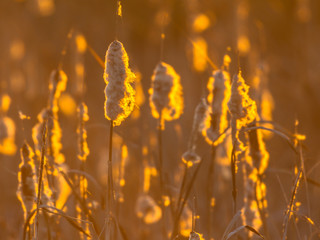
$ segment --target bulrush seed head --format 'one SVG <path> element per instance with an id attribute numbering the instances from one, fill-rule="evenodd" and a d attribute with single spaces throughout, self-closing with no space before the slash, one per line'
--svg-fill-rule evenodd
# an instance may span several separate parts
<path id="1" fill-rule="evenodd" d="M 6 94 L 0 94 L 0 113 L 5 114 L 8 110 L 10 106 L 11 100 L 11 98 Z"/>
<path id="2" fill-rule="evenodd" d="M 248 93 L 249 89 L 241 75 L 241 71 L 238 74 L 234 76 L 231 88 L 231 95 L 230 99 L 228 103 L 228 107 L 231 114 L 231 128 L 232 142 L 235 143 L 237 153 L 244 150 L 243 144 L 239 138 L 239 130 L 255 120 L 257 113 L 256 107 L 256 103 L 249 97 Z"/>
<path id="3" fill-rule="evenodd" d="M 87 157 L 88 156 L 90 151 L 89 150 L 87 142 L 87 132 L 85 128 L 85 121 L 86 123 L 89 119 L 88 112 L 88 108 L 87 106 L 83 101 L 79 106 L 77 110 L 78 111 L 79 123 L 77 130 L 78 138 L 78 156 L 79 160 L 84 161 L 86 161 Z"/>
<path id="4" fill-rule="evenodd" d="M 249 87 L 245 82 L 241 75 L 241 71 L 238 74 L 233 77 L 233 80 L 231 88 L 231 97 L 229 102 L 228 103 L 229 110 L 233 118 L 237 119 L 241 124 L 241 126 L 244 126 L 252 122 L 256 117 L 256 103 L 250 98 L 248 93 L 249 89 Z"/>
<path id="5" fill-rule="evenodd" d="M 17 196 L 21 203 L 24 213 L 24 218 L 26 219 L 28 215 L 32 210 L 36 208 L 36 196 L 37 182 L 35 172 L 35 167 L 33 158 L 34 154 L 32 150 L 28 144 L 24 143 L 20 151 L 21 162 L 19 166 L 20 171 L 18 173 L 18 183 L 19 183 L 17 192 Z"/>
<path id="6" fill-rule="evenodd" d="M 205 122 L 206 120 L 209 116 L 209 107 L 205 99 L 203 97 L 200 102 L 197 106 L 195 110 L 195 112 L 193 122 L 193 131 L 200 132 L 205 128 Z"/>
<path id="7" fill-rule="evenodd" d="M 63 70 L 53 70 L 50 77 L 49 88 L 50 93 L 49 100 L 49 106 L 52 110 L 53 112 L 57 112 L 58 110 L 58 99 L 63 91 L 65 91 L 67 82 L 67 76 Z"/>
<path id="8" fill-rule="evenodd" d="M 134 82 L 136 77 L 129 67 L 129 59 L 127 54 L 121 42 L 115 40 L 110 44 L 106 53 L 105 64 L 104 80 L 107 85 L 105 89 L 105 116 L 108 120 L 112 120 L 115 126 L 120 125 L 122 121 L 126 119 L 130 115 L 134 108 L 135 102 L 135 95 Z"/>
<path id="9" fill-rule="evenodd" d="M 4 117 L 0 117 L 0 153 L 6 155 L 13 155 L 16 153 L 15 136 L 15 132 L 16 130 L 14 121 L 10 118 L 5 116 Z"/>
<path id="10" fill-rule="evenodd" d="M 214 71 L 212 77 L 211 76 L 207 85 L 207 88 L 209 92 L 207 99 L 209 104 L 209 108 L 211 113 L 207 119 L 206 117 L 206 121 L 205 127 L 202 132 L 203 135 L 208 143 L 211 144 L 217 145 L 223 141 L 225 137 L 223 133 L 228 126 L 227 115 L 227 103 L 230 97 L 230 79 L 229 75 L 226 71 L 218 70 Z"/>
<path id="11" fill-rule="evenodd" d="M 162 213 L 161 209 L 156 203 L 153 198 L 148 195 L 144 194 L 143 194 L 139 196 L 136 203 L 136 213 L 138 217 L 143 219 L 143 221 L 147 224 L 152 224 L 157 222 L 161 219 L 162 215 Z"/>
<path id="12" fill-rule="evenodd" d="M 183 106 L 182 87 L 180 83 L 180 77 L 175 71 L 172 66 L 161 61 L 156 67 L 153 74 L 152 79 L 152 85 L 149 90 L 150 98 L 150 103 L 152 114 L 154 118 L 159 118 L 161 114 L 161 121 L 168 121 L 174 120 L 179 118 L 183 112 Z M 164 128 L 164 122 L 160 123 Z"/>

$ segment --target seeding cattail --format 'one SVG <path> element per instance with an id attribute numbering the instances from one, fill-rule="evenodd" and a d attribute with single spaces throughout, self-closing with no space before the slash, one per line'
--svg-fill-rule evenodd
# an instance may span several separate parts
<path id="1" fill-rule="evenodd" d="M 269 154 L 266 149 L 261 131 L 262 130 L 256 129 L 249 131 L 248 136 L 250 148 L 250 155 L 245 158 L 246 170 L 248 176 L 247 185 L 247 196 L 248 208 L 250 207 L 249 212 L 255 213 L 255 218 L 253 218 L 252 226 L 256 229 L 260 228 L 263 223 L 265 231 L 266 229 L 266 210 L 267 206 L 266 195 L 266 185 L 262 180 L 269 161 Z M 260 219 L 257 216 L 259 211 Z"/>
<path id="2" fill-rule="evenodd" d="M 133 110 L 135 103 L 135 91 L 134 87 L 135 75 L 129 67 L 129 59 L 127 54 L 121 42 L 115 40 L 110 44 L 106 53 L 105 65 L 104 80 L 107 85 L 105 89 L 105 117 L 109 120 L 113 121 L 115 126 L 122 124 L 120 123 L 127 118 Z"/>
<path id="3" fill-rule="evenodd" d="M 48 143 L 46 147 L 46 153 L 50 159 L 49 160 L 51 164 L 55 163 L 59 164 L 64 162 L 64 156 L 60 152 L 62 148 L 61 139 L 61 129 L 59 123 L 55 117 L 51 109 L 44 108 L 39 114 L 37 118 L 38 118 L 39 123 L 34 126 L 32 130 L 32 137 L 34 142 L 36 155 L 38 156 L 38 159 L 40 159 L 42 143 L 42 133 L 47 120 L 48 122 Z"/>
<path id="4" fill-rule="evenodd" d="M 85 162 L 90 151 L 89 150 L 87 142 L 87 132 L 85 128 L 85 121 L 86 123 L 89 119 L 88 113 L 88 109 L 87 105 L 83 102 L 79 104 L 77 111 L 78 112 L 79 124 L 77 129 L 78 139 L 78 159 L 81 161 Z"/>
<path id="5" fill-rule="evenodd" d="M 136 92 L 136 98 L 135 103 L 137 107 L 136 107 L 131 115 L 132 119 L 136 119 L 135 120 L 139 118 L 141 114 L 140 110 L 140 106 L 142 106 L 145 101 L 145 96 L 141 80 L 142 77 L 140 72 L 135 72 L 136 78 L 135 84 Z"/>
<path id="6" fill-rule="evenodd" d="M 234 76 L 231 88 L 231 95 L 230 99 L 228 103 L 228 107 L 231 114 L 232 141 L 235 145 L 238 152 L 244 149 L 239 138 L 239 130 L 243 127 L 252 122 L 256 117 L 256 103 L 250 98 L 248 94 L 249 88 L 245 83 L 245 82 L 241 75 L 241 71 L 236 75 Z"/>
<path id="7" fill-rule="evenodd" d="M 11 98 L 6 94 L 1 94 L 0 97 L 0 114 L 4 114 L 7 113 L 8 110 L 10 106 L 11 100 Z"/>
<path id="8" fill-rule="evenodd" d="M 15 130 L 16 130 L 14 122 L 11 118 L 4 116 L 0 116 L 0 153 L 6 155 L 13 155 L 16 153 L 15 136 Z"/>
<path id="9" fill-rule="evenodd" d="M 274 107 L 274 103 L 273 98 L 268 88 L 268 80 L 267 76 L 268 72 L 268 68 L 267 64 L 262 63 L 256 68 L 255 73 L 255 75 L 253 79 L 254 99 L 256 100 L 257 106 L 257 112 L 261 119 L 267 121 L 272 121 L 272 112 Z"/>
<path id="10" fill-rule="evenodd" d="M 19 166 L 20 171 L 18 173 L 18 183 L 19 183 L 17 192 L 17 196 L 21 203 L 24 213 L 24 219 L 26 220 L 30 212 L 36 208 L 36 200 L 37 182 L 34 161 L 34 154 L 30 146 L 25 142 L 20 150 L 21 162 Z"/>
<path id="11" fill-rule="evenodd" d="M 261 130 L 257 129 L 256 129 L 249 131 L 248 135 L 249 139 L 250 149 L 250 154 L 252 158 L 253 162 L 253 166 L 258 170 L 257 174 L 261 176 L 263 175 L 265 171 L 268 166 L 269 160 L 269 154 L 267 150 L 266 149 Z"/>
<path id="12" fill-rule="evenodd" d="M 87 105 L 83 102 L 81 103 L 80 103 L 77 109 L 79 122 L 78 123 L 77 133 L 78 145 L 78 154 L 77 156 L 80 162 L 80 169 L 81 171 L 85 171 L 85 163 L 89 154 L 89 150 L 87 142 L 87 132 L 85 128 L 85 122 L 89 121 L 88 110 Z M 79 184 L 80 196 L 86 205 L 88 181 L 86 177 L 81 175 L 78 178 Z M 87 215 L 82 211 L 81 206 L 78 202 L 76 208 L 77 215 L 79 219 L 87 219 Z M 88 223 L 80 221 L 80 225 L 87 231 L 85 232 L 89 232 L 89 227 Z M 80 233 L 80 239 L 87 239 L 87 237 L 82 233 Z"/>
<path id="13" fill-rule="evenodd" d="M 152 79 L 152 86 L 149 90 L 150 98 L 150 104 L 152 112 L 153 117 L 160 119 L 160 123 L 162 128 L 164 128 L 164 121 L 170 121 L 179 118 L 183 111 L 183 106 L 182 87 L 180 83 L 180 77 L 175 71 L 172 66 L 161 61 L 156 67 L 153 74 Z"/>
<path id="14" fill-rule="evenodd" d="M 13 155 L 16 153 L 15 136 L 15 125 L 14 121 L 10 118 L 6 116 L 6 114 L 10 106 L 11 100 L 11 98 L 6 94 L 1 94 L 0 97 L 0 154 L 9 155 Z"/>
<path id="15" fill-rule="evenodd" d="M 43 193 L 41 193 L 41 200 L 46 201 L 48 205 L 52 205 L 60 204 L 62 200 L 66 198 L 70 193 L 70 188 L 66 185 L 64 180 L 58 173 L 61 169 L 65 169 L 64 163 L 65 159 L 63 154 L 60 152 L 62 147 L 61 140 L 61 131 L 59 123 L 51 109 L 45 108 L 39 113 L 38 118 L 39 123 L 32 129 L 32 137 L 34 142 L 35 148 L 35 152 L 38 159 L 37 165 L 39 164 L 41 155 L 41 151 L 43 142 L 42 139 L 43 131 L 46 124 L 47 130 L 47 138 L 45 148 L 45 154 L 46 170 L 43 177 Z"/>
<path id="16" fill-rule="evenodd" d="M 67 82 L 67 76 L 64 72 L 63 70 L 53 70 L 50 76 L 49 89 L 49 107 L 55 114 L 58 110 L 58 100 L 62 92 L 65 91 Z"/>
<path id="17" fill-rule="evenodd" d="M 245 155 L 244 162 L 242 166 L 243 173 L 244 191 L 244 211 L 242 215 L 242 217 L 243 225 L 247 225 L 253 227 L 254 229 L 259 230 L 262 225 L 262 222 L 259 210 L 259 207 L 256 200 L 256 188 L 258 180 L 257 174 L 257 170 L 253 165 L 252 159 L 249 155 Z M 252 236 L 252 233 L 250 231 L 249 236 Z"/>
<path id="18" fill-rule="evenodd" d="M 228 126 L 227 115 L 227 103 L 230 97 L 230 79 L 229 74 L 225 71 L 218 70 L 214 71 L 212 76 L 209 80 L 207 87 L 209 91 L 209 96 L 208 94 L 207 100 L 209 104 L 211 114 L 206 120 L 205 128 L 201 131 L 206 140 L 210 144 L 217 145 L 222 142 L 225 136 L 223 133 Z"/>
<path id="19" fill-rule="evenodd" d="M 145 224 L 152 224 L 157 222 L 161 219 L 162 215 L 162 211 L 160 207 L 159 207 L 151 196 L 144 194 L 143 194 L 139 196 L 136 203 L 136 212 L 137 216 L 143 220 Z"/>

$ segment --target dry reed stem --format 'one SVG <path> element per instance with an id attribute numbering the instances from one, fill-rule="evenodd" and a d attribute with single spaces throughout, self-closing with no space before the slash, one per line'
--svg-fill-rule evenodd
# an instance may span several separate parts
<path id="1" fill-rule="evenodd" d="M 176 237 L 179 231 L 179 223 L 180 217 L 182 213 L 184 207 L 186 203 L 192 188 L 199 171 L 201 166 L 202 166 L 203 161 L 199 161 L 201 162 L 196 166 L 196 168 L 193 173 L 193 175 L 192 175 L 188 185 L 187 184 L 186 190 L 184 195 L 182 195 L 182 200 L 180 205 L 178 205 L 177 213 L 174 219 L 173 225 L 173 229 L 170 240 L 176 239 Z"/>
<path id="2" fill-rule="evenodd" d="M 300 167 L 300 169 L 295 180 L 295 181 L 292 192 L 289 205 L 288 206 L 284 219 L 283 226 L 283 233 L 282 240 L 286 240 L 287 238 L 287 232 L 290 218 L 293 211 L 294 203 L 299 185 L 302 177 L 302 170 Z"/>
<path id="3" fill-rule="evenodd" d="M 37 199 L 36 218 L 36 229 L 35 231 L 36 235 L 36 239 L 38 239 L 39 229 L 38 230 L 39 222 L 39 210 L 41 194 L 42 184 L 43 172 L 45 157 L 46 140 L 47 134 L 47 120 L 45 120 L 45 122 L 42 134 L 42 146 L 41 155 L 40 166 L 38 184 L 38 194 Z"/>
<path id="4" fill-rule="evenodd" d="M 88 217 L 89 221 L 92 222 L 93 228 L 94 226 L 95 233 L 98 233 L 99 231 L 98 225 L 97 224 L 95 220 L 89 210 L 87 204 L 83 201 L 81 196 L 77 193 L 76 188 L 72 183 L 70 179 L 68 177 L 63 171 L 59 171 L 59 172 L 63 177 L 71 189 L 73 194 L 80 204 L 82 209 Z"/>

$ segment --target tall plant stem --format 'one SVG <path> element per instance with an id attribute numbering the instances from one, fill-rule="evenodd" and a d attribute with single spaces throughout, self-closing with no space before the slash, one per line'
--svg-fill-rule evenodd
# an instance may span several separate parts
<path id="1" fill-rule="evenodd" d="M 159 165 L 159 169 L 160 187 L 161 199 L 162 199 L 164 191 L 163 171 L 163 155 L 162 150 L 163 152 L 162 139 L 162 114 L 160 114 L 158 126 L 158 149 Z"/>
<path id="2" fill-rule="evenodd" d="M 38 185 L 37 203 L 36 216 L 36 239 L 38 239 L 38 235 L 39 215 L 39 210 L 41 195 L 41 191 L 43 175 L 44 164 L 45 156 L 46 141 L 47 127 L 47 121 L 46 119 L 44 126 L 42 134 L 42 147 L 41 152 L 40 167 Z"/>
<path id="3" fill-rule="evenodd" d="M 162 114 L 160 113 L 158 125 L 158 150 L 159 166 L 159 170 L 160 188 L 160 194 L 162 214 L 163 226 L 163 233 L 165 237 L 167 236 L 166 232 L 165 219 L 165 213 L 164 198 L 163 200 L 164 194 L 164 188 L 163 169 L 163 155 L 162 150 L 163 152 L 162 139 L 162 127 L 163 129 L 162 122 Z"/>
<path id="4" fill-rule="evenodd" d="M 213 208 L 212 201 L 214 193 L 214 176 L 215 168 L 216 148 L 213 144 L 211 147 L 211 160 L 209 168 L 208 185 L 208 206 L 209 212 L 208 229 L 209 239 L 211 238 L 212 234 L 213 212 Z"/>
<path id="5" fill-rule="evenodd" d="M 113 120 L 110 120 L 109 142 L 109 150 L 108 169 L 108 182 L 107 186 L 108 188 L 108 197 L 107 212 L 108 222 L 110 222 L 113 217 L 112 215 L 114 203 L 114 190 L 113 185 L 112 166 L 112 146 L 113 128 Z M 108 231 L 110 234 L 110 239 L 112 239 L 112 231 L 108 229 Z M 109 224 L 109 226 L 110 228 L 112 224 Z"/>

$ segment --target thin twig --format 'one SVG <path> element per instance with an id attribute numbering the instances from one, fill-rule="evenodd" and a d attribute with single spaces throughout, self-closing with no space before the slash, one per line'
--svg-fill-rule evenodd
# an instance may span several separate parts
<path id="1" fill-rule="evenodd" d="M 297 193 L 297 190 L 302 176 L 302 169 L 300 169 L 297 175 L 293 189 L 289 205 L 287 210 L 286 213 L 284 220 L 283 229 L 283 235 L 282 240 L 286 240 L 287 236 L 288 222 L 289 224 L 290 217 L 293 210 L 294 203 L 295 197 Z"/>

